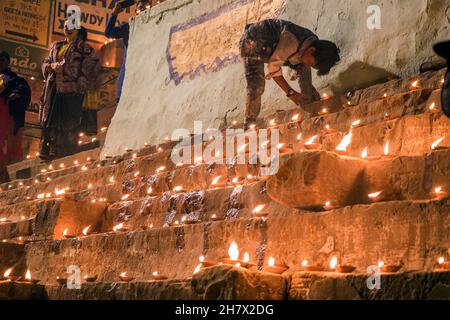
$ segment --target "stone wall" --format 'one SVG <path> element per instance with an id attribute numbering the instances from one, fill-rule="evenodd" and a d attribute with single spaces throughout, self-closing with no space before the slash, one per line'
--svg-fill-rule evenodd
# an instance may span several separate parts
<path id="1" fill-rule="evenodd" d="M 238 54 L 238 42 L 246 23 L 277 16 L 294 22 L 315 31 L 320 38 L 335 41 L 341 49 L 342 61 L 329 76 L 320 79 L 314 75 L 314 83 L 322 92 L 337 93 L 369 85 L 385 78 L 410 75 L 417 72 L 421 63 L 435 58 L 431 48 L 433 43 L 449 37 L 450 6 L 446 0 L 376 1 L 381 10 L 381 30 L 371 30 L 367 29 L 368 9 L 371 1 L 330 0 L 171 0 L 144 12 L 132 21 L 131 34 L 123 96 L 108 132 L 104 153 L 111 154 L 121 154 L 125 147 L 134 148 L 141 147 L 145 142 L 154 144 L 160 142 L 176 128 L 192 129 L 194 120 L 202 120 L 205 127 L 217 127 L 236 119 L 242 121 L 245 101 L 245 83 L 243 67 Z M 268 82 L 263 100 L 262 115 L 272 113 L 278 109 L 287 109 L 295 107 L 272 82 Z M 287 69 L 284 74 L 290 78 L 291 72 Z"/>

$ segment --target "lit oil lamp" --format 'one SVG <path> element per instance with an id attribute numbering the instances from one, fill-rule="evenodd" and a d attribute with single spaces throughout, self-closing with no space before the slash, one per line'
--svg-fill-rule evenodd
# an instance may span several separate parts
<path id="1" fill-rule="evenodd" d="M 0 223 L 8 223 L 12 221 L 6 218 L 0 218 Z"/>
<path id="2" fill-rule="evenodd" d="M 350 144 L 352 140 L 352 132 L 350 129 L 350 132 L 346 135 L 344 137 L 341 142 L 336 148 L 336 153 L 340 154 L 341 155 L 348 155 L 350 154 L 348 150 L 347 152 L 347 148 Z"/>
<path id="3" fill-rule="evenodd" d="M 251 174 L 248 174 L 246 178 L 247 182 L 250 183 L 257 182 L 258 180 L 259 179 L 255 176 Z"/>
<path id="4" fill-rule="evenodd" d="M 114 176 L 112 176 L 109 178 L 109 182 L 111 183 L 115 183 L 115 179 Z"/>
<path id="5" fill-rule="evenodd" d="M 302 138 L 302 133 L 299 133 L 296 138 L 297 141 L 300 141 Z"/>
<path id="6" fill-rule="evenodd" d="M 122 201 L 126 200 L 131 196 L 128 194 L 126 194 L 122 196 L 121 199 Z"/>
<path id="7" fill-rule="evenodd" d="M 192 219 L 194 218 L 189 219 L 186 215 L 184 215 L 181 220 L 181 223 L 184 224 L 195 224 L 199 222 L 199 220 L 197 219 Z"/>
<path id="8" fill-rule="evenodd" d="M 124 223 L 119 223 L 119 224 L 113 227 L 113 232 L 124 232 L 128 230 L 129 229 L 125 228 Z"/>
<path id="9" fill-rule="evenodd" d="M 21 280 L 21 282 L 23 282 L 31 284 L 36 284 L 40 282 L 41 281 L 37 279 L 33 279 L 31 276 L 31 274 L 30 270 L 27 270 L 26 274 L 24 279 Z"/>
<path id="10" fill-rule="evenodd" d="M 91 282 L 89 283 L 95 282 L 97 282 L 95 281 L 99 278 L 98 277 L 97 275 L 86 275 L 83 277 L 86 282 Z"/>
<path id="11" fill-rule="evenodd" d="M 27 155 L 26 158 L 27 159 L 31 159 L 31 155 Z"/>
<path id="12" fill-rule="evenodd" d="M 271 119 L 269 122 L 269 127 L 273 127 L 277 126 L 276 121 L 275 119 Z"/>
<path id="13" fill-rule="evenodd" d="M 218 176 L 214 178 L 211 183 L 211 187 L 214 189 L 216 189 L 223 188 L 227 186 L 226 182 L 219 182 L 221 178 L 221 176 Z"/>
<path id="14" fill-rule="evenodd" d="M 245 180 L 246 179 L 238 176 L 236 178 L 235 176 L 232 180 L 232 184 L 236 186 L 241 185 L 243 185 Z"/>
<path id="15" fill-rule="evenodd" d="M 202 266 L 203 267 L 205 268 L 215 266 L 219 263 L 217 262 L 212 260 L 206 259 L 203 255 L 199 257 L 199 260 Z"/>
<path id="16" fill-rule="evenodd" d="M 323 100 L 328 100 L 330 97 L 327 93 L 323 93 L 322 96 Z"/>
<path id="17" fill-rule="evenodd" d="M 163 148 L 162 147 L 158 147 L 157 152 L 161 153 L 162 151 L 163 153 Z"/>
<path id="18" fill-rule="evenodd" d="M 63 276 L 57 276 L 56 279 L 57 283 L 61 285 L 62 285 L 62 286 L 67 284 L 67 279 L 68 281 L 67 277 Z"/>
<path id="19" fill-rule="evenodd" d="M 330 270 L 335 271 L 336 267 L 338 263 L 337 257 L 335 256 L 333 256 L 330 261 L 329 264 L 329 266 Z"/>
<path id="20" fill-rule="evenodd" d="M 368 194 L 368 198 L 374 202 L 378 202 L 379 201 L 382 199 L 382 191 L 377 191 L 379 192 L 376 192 Z"/>
<path id="21" fill-rule="evenodd" d="M 377 160 L 381 159 L 381 156 L 369 156 L 368 153 L 368 147 L 365 147 L 361 154 L 361 159 L 365 160 L 374 161 L 372 160 Z"/>
<path id="22" fill-rule="evenodd" d="M 134 278 L 128 275 L 127 272 L 123 272 L 119 275 L 119 279 L 123 282 L 130 282 L 134 280 Z"/>
<path id="23" fill-rule="evenodd" d="M 107 127 L 103 127 L 99 130 L 102 132 L 105 132 L 107 129 Z"/>
<path id="24" fill-rule="evenodd" d="M 318 112 L 318 115 L 323 116 L 329 114 L 329 110 L 327 108 L 323 108 L 322 110 Z"/>
<path id="25" fill-rule="evenodd" d="M 224 264 L 233 265 L 234 265 L 240 261 L 238 261 L 239 255 L 239 249 L 237 243 L 234 241 L 232 241 L 228 250 L 229 258 L 223 258 L 222 261 Z"/>
<path id="26" fill-rule="evenodd" d="M 160 166 L 160 167 L 156 169 L 156 173 L 158 174 L 163 172 L 167 169 L 166 168 L 165 166 Z"/>
<path id="27" fill-rule="evenodd" d="M 324 271 L 324 268 L 322 266 L 318 265 L 310 265 L 308 260 L 303 260 L 301 266 L 303 271 L 314 272 L 320 272 Z"/>
<path id="28" fill-rule="evenodd" d="M 330 134 L 338 132 L 337 131 L 337 129 L 331 128 L 329 124 L 327 124 L 326 126 L 325 124 L 324 130 L 326 134 Z"/>
<path id="29" fill-rule="evenodd" d="M 69 231 L 67 227 L 66 229 L 64 229 L 63 233 L 63 237 L 67 239 L 69 239 L 76 238 L 76 235 L 70 234 L 69 235 Z"/>
<path id="30" fill-rule="evenodd" d="M 439 144 L 446 138 L 444 137 L 438 139 L 431 145 L 431 149 L 434 150 L 439 150 L 446 149 L 446 147 L 439 146 Z"/>
<path id="31" fill-rule="evenodd" d="M 202 268 L 202 264 L 198 264 L 194 270 L 193 273 L 194 275 L 199 273 L 200 272 Z"/>
<path id="32" fill-rule="evenodd" d="M 428 111 L 431 113 L 439 113 L 440 111 L 436 106 L 435 102 L 434 102 L 429 106 Z"/>
<path id="33" fill-rule="evenodd" d="M 8 268 L 3 275 L 3 278 L 0 279 L 2 281 L 7 281 L 11 282 L 19 280 L 20 278 L 21 277 L 12 275 L 13 268 Z"/>
<path id="34" fill-rule="evenodd" d="M 267 210 L 266 205 L 262 204 L 261 204 L 257 206 L 253 209 L 253 214 L 254 216 L 259 218 L 266 217 L 270 214 L 269 213 Z"/>
<path id="35" fill-rule="evenodd" d="M 285 263 L 278 265 L 275 264 L 275 258 L 273 257 L 269 257 L 268 263 L 268 267 L 267 267 L 263 270 L 270 273 L 279 274 L 281 274 L 288 270 L 289 268 Z"/>
<path id="36" fill-rule="evenodd" d="M 358 119 L 358 120 L 352 122 L 351 126 L 352 130 L 354 128 L 361 127 L 363 125 L 361 121 L 361 120 Z"/>
<path id="37" fill-rule="evenodd" d="M 91 183 L 87 185 L 89 186 L 86 188 L 91 189 L 92 189 L 93 185 Z"/>
<path id="38" fill-rule="evenodd" d="M 172 191 L 178 193 L 185 192 L 185 189 L 181 186 L 177 186 L 175 187 L 174 187 Z"/>
<path id="39" fill-rule="evenodd" d="M 411 85 L 411 89 L 414 90 L 416 90 L 420 88 L 419 83 L 418 79 L 417 81 L 416 79 Z"/>
<path id="40" fill-rule="evenodd" d="M 125 152 L 130 152 L 134 150 L 132 149 L 127 147 L 123 150 L 125 150 Z"/>
<path id="41" fill-rule="evenodd" d="M 294 150 L 290 147 L 288 145 L 287 147 L 285 143 L 281 143 L 277 145 L 277 149 L 278 149 L 280 154 L 285 154 L 294 152 L 292 151 Z"/>
<path id="42" fill-rule="evenodd" d="M 161 275 L 157 272 L 155 272 L 157 271 L 153 272 L 152 276 L 153 280 L 158 281 L 165 280 L 168 278 L 165 276 Z"/>
<path id="43" fill-rule="evenodd" d="M 313 142 L 316 140 L 318 136 L 316 135 L 312 137 L 306 142 L 305 141 L 304 147 L 308 150 L 317 150 L 321 148 L 321 144 Z"/>
<path id="44" fill-rule="evenodd" d="M 291 119 L 292 122 L 299 122 L 301 118 L 300 119 L 300 114 L 295 114 Z"/>
<path id="45" fill-rule="evenodd" d="M 338 206 L 334 205 L 333 205 L 331 201 L 326 201 L 323 207 L 324 210 L 327 211 L 328 211 L 338 208 Z"/>
<path id="46" fill-rule="evenodd" d="M 381 272 L 384 273 L 395 273 L 399 271 L 402 267 L 402 265 L 386 265 L 383 261 L 379 261 L 378 263 L 378 267 L 379 267 Z"/>
<path id="47" fill-rule="evenodd" d="M 446 191 L 445 192 L 441 186 L 438 186 L 430 193 L 432 197 L 436 199 L 440 199 L 445 197 L 449 194 Z"/>
<path id="48" fill-rule="evenodd" d="M 110 159 L 113 157 L 111 155 L 105 154 L 104 153 L 104 158 L 106 159 Z"/>
<path id="49" fill-rule="evenodd" d="M 438 263 L 439 269 L 444 270 L 450 270 L 450 261 L 445 261 L 445 258 L 444 257 L 440 257 L 438 260 Z"/>
<path id="50" fill-rule="evenodd" d="M 387 93 L 384 93 L 383 96 L 383 98 L 387 98 L 388 97 Z"/>
<path id="51" fill-rule="evenodd" d="M 389 141 L 388 141 L 385 143 L 383 155 L 382 157 L 386 159 L 389 159 L 394 157 L 394 156 L 389 154 Z"/>
<path id="52" fill-rule="evenodd" d="M 249 127 L 250 130 L 252 130 L 256 129 L 256 124 L 251 124 Z"/>
<path id="53" fill-rule="evenodd" d="M 82 233 L 84 236 L 88 236 L 90 232 L 89 233 L 91 226 L 87 226 L 87 227 L 83 229 Z"/>

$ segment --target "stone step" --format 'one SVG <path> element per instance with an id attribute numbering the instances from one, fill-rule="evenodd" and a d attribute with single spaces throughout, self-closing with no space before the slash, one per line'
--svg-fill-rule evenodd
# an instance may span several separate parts
<path id="1" fill-rule="evenodd" d="M 381 273 L 379 277 L 380 288 L 376 290 L 369 289 L 367 285 L 369 274 L 362 273 L 342 274 L 334 272 L 296 272 L 291 276 L 285 277 L 265 272 L 254 271 L 228 266 L 217 266 L 203 269 L 191 278 L 180 280 L 113 282 L 82 283 L 78 289 L 70 289 L 65 285 L 48 284 L 44 285 L 37 284 L 33 285 L 17 282 L 0 282 L 0 299 L 78 300 L 286 300 L 432 300 L 450 299 L 450 271 L 414 272 L 391 273 L 387 274 Z"/>
<path id="2" fill-rule="evenodd" d="M 435 267 L 437 258 L 447 253 L 450 233 L 449 199 L 422 201 L 396 201 L 346 207 L 322 213 L 303 212 L 285 207 L 272 202 L 267 219 L 233 217 L 229 220 L 150 229 L 144 231 L 122 232 L 113 232 L 63 240 L 47 240 L 32 242 L 25 246 L 26 265 L 34 275 L 45 283 L 51 282 L 70 265 L 78 265 L 84 273 L 98 276 L 99 281 L 116 281 L 117 275 L 123 272 L 131 274 L 138 280 L 150 279 L 154 271 L 162 273 L 170 279 L 182 279 L 191 276 L 198 263 L 197 257 L 204 255 L 209 259 L 217 261 L 226 256 L 231 242 L 237 241 L 241 257 L 246 250 L 257 267 L 262 268 L 271 256 L 279 262 L 285 262 L 290 268 L 287 274 L 300 270 L 303 259 L 326 267 L 335 255 L 339 262 L 355 266 L 360 272 L 381 260 L 388 264 L 402 264 L 402 270 L 415 270 L 430 271 Z"/>

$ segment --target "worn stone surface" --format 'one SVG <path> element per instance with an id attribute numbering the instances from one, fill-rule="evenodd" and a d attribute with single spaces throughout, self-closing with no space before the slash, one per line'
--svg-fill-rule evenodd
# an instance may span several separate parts
<path id="1" fill-rule="evenodd" d="M 287 286 L 287 282 L 282 276 L 273 274 L 254 271 L 249 271 L 245 269 L 228 266 L 218 266 L 204 269 L 192 277 L 192 287 L 194 292 L 201 296 L 206 300 L 280 300 L 285 298 Z"/>
<path id="2" fill-rule="evenodd" d="M 409 272 L 393 274 L 381 274 L 380 289 L 368 290 L 367 281 L 369 275 L 361 274 L 351 274 L 347 275 L 334 273 L 320 272 L 299 272 L 292 275 L 291 283 L 289 291 L 289 299 L 296 300 L 357 300 L 361 299 L 382 300 L 423 300 L 427 299 L 450 300 L 450 272 L 435 271 L 437 272 Z"/>
<path id="3" fill-rule="evenodd" d="M 0 279 L 6 270 L 13 267 L 12 275 L 22 275 L 26 265 L 24 245 L 20 244 L 0 242 Z"/>
<path id="4" fill-rule="evenodd" d="M 46 299 L 46 295 L 44 285 L 19 283 L 14 282 L 0 281 L 0 300 L 41 300 Z"/>

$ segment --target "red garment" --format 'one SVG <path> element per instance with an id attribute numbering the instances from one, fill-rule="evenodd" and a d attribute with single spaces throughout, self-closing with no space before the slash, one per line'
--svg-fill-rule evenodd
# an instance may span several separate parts
<path id="1" fill-rule="evenodd" d="M 5 165 L 13 163 L 22 160 L 22 145 L 23 129 L 20 129 L 18 133 L 14 136 L 14 119 L 9 113 L 8 106 L 3 98 L 0 98 L 0 165 Z"/>

